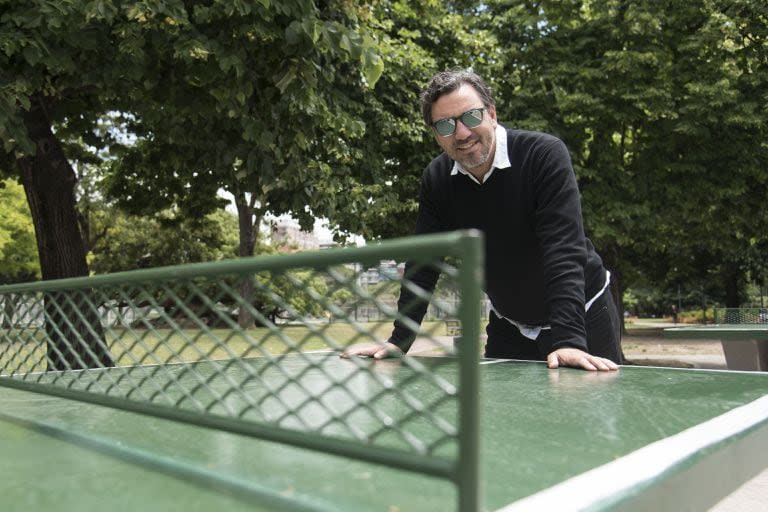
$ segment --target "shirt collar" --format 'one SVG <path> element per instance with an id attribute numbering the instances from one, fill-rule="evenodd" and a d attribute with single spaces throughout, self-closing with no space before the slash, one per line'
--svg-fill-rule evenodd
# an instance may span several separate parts
<path id="1" fill-rule="evenodd" d="M 495 131 L 495 152 L 493 161 L 490 169 L 483 177 L 483 184 L 491 175 L 495 169 L 502 169 L 511 167 L 507 147 L 507 134 L 506 130 L 501 124 L 497 124 Z M 463 168 L 459 162 L 455 161 L 451 171 L 450 175 L 464 174 L 477 183 L 481 183 L 474 176 Z"/>

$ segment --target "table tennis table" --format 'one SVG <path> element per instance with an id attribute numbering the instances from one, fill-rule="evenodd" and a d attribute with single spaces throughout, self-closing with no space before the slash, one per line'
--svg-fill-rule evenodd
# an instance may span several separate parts
<path id="1" fill-rule="evenodd" d="M 768 465 L 768 373 L 623 366 L 616 372 L 590 372 L 565 368 L 550 370 L 541 362 L 480 360 L 481 451 L 479 456 L 483 510 L 512 512 L 526 510 L 705 510 Z M 0 388 L 0 500 L 4 511 L 132 510 L 243 511 L 301 510 L 312 511 L 455 511 L 457 490 L 448 482 L 411 472 L 265 440 L 20 389 Z M 332 351 L 285 357 L 281 365 L 306 365 L 306 356 L 330 375 L 343 374 L 356 364 L 365 364 L 373 374 L 386 375 L 401 386 L 408 373 L 400 359 L 349 361 Z M 447 380 L 456 379 L 457 360 L 450 357 L 419 357 L 423 364 Z M 435 392 L 427 387 L 412 390 L 416 396 Z M 365 375 L 358 377 L 357 387 L 366 387 Z M 322 386 L 320 381 L 310 380 L 307 387 Z"/>
<path id="2" fill-rule="evenodd" d="M 665 336 L 672 339 L 716 339 L 721 341 L 728 369 L 739 370 L 768 371 L 768 323 L 750 323 L 748 324 L 719 324 L 697 325 L 669 328 L 664 330 Z"/>

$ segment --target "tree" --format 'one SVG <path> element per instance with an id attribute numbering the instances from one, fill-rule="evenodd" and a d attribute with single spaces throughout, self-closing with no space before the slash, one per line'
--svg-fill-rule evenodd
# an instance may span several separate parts
<path id="1" fill-rule="evenodd" d="M 36 251 L 33 226 L 22 187 L 13 180 L 0 181 L 0 218 L 4 219 L 0 227 L 0 284 L 7 284 L 29 280 L 39 275 L 39 264 Z M 10 295 L 5 295 L 0 300 L 2 304 L 2 327 L 8 327 L 12 324 L 17 305 L 15 299 Z"/>
<path id="2" fill-rule="evenodd" d="M 326 154 L 342 159 L 350 142 L 362 129 L 361 121 L 351 118 L 346 109 L 347 95 L 338 78 L 345 77 L 343 85 L 358 89 L 375 83 L 381 71 L 381 61 L 364 32 L 357 29 L 356 8 L 347 1 L 330 1 L 316 7 L 310 2 L 296 2 L 292 8 L 274 6 L 274 12 L 247 12 L 236 18 L 224 10 L 189 8 L 179 15 L 174 32 L 155 27 L 147 30 L 158 40 L 152 49 L 152 68 L 160 73 L 164 87 L 153 95 L 139 90 L 127 107 L 136 121 L 128 125 L 139 141 L 123 150 L 108 181 L 110 194 L 131 211 L 147 213 L 174 206 L 192 214 L 203 214 L 223 205 L 216 192 L 221 188 L 233 194 L 239 215 L 241 257 L 253 255 L 261 219 L 268 210 L 276 214 L 293 213 L 305 226 L 321 214 L 328 199 L 316 191 L 318 184 L 339 179 L 323 158 Z M 243 296 L 249 297 L 251 281 L 243 282 Z M 247 326 L 250 321 L 243 313 L 240 325 Z"/>
<path id="3" fill-rule="evenodd" d="M 0 225 L 0 283 L 6 284 L 28 280 L 40 274 L 39 263 L 37 256 L 32 222 L 23 189 L 15 180 L 5 180 L 0 182 L 0 217 L 4 220 Z"/>
<path id="4" fill-rule="evenodd" d="M 221 209 L 202 218 L 190 218 L 167 210 L 152 217 L 129 215 L 113 207 L 97 210 L 93 217 L 94 230 L 103 230 L 104 234 L 94 245 L 90 263 L 93 272 L 105 274 L 129 270 L 220 260 L 235 257 L 237 240 L 237 226 L 235 216 Z"/>
<path id="5" fill-rule="evenodd" d="M 64 152 L 56 125 L 67 118 L 79 118 L 75 124 L 87 127 L 93 123 L 95 113 L 106 111 L 116 94 L 115 83 L 122 83 L 123 74 L 135 71 L 137 62 L 119 49 L 122 39 L 115 31 L 118 9 L 110 2 L 91 3 L 77 2 L 64 4 L 30 0 L 20 2 L 3 0 L 0 21 L 0 61 L 4 74 L 0 97 L 0 137 L 3 141 L 2 170 L 14 168 L 25 189 L 35 228 L 42 278 L 47 279 L 87 275 L 88 268 L 75 208 L 74 190 L 76 175 Z M 113 363 L 105 348 L 97 311 L 87 308 L 81 317 L 66 297 L 49 293 L 45 297 L 46 329 L 50 341 L 48 345 L 48 369 L 80 368 Z"/>
<path id="6" fill-rule="evenodd" d="M 587 3 L 490 1 L 482 19 L 507 51 L 503 57 L 505 82 L 499 83 L 502 118 L 525 128 L 540 129 L 557 134 L 569 145 L 582 192 L 587 231 L 614 274 L 614 292 L 619 298 L 627 284 L 643 281 L 643 275 L 663 287 L 675 279 L 704 280 L 719 276 L 722 290 L 731 285 L 746 249 L 765 238 L 764 216 L 752 221 L 757 205 L 766 202 L 766 189 L 764 180 L 766 112 L 762 106 L 768 80 L 764 72 L 765 29 L 752 19 L 765 19 L 765 8 L 762 2 L 743 1 L 736 4 L 701 0 L 673 6 L 651 2 L 593 2 Z"/>
<path id="7" fill-rule="evenodd" d="M 282 140 L 270 138 L 273 124 L 293 113 L 302 114 L 302 119 L 314 119 L 325 112 L 315 93 L 336 70 L 323 69 L 323 56 L 329 52 L 346 53 L 350 62 L 361 62 L 367 80 L 373 84 L 380 69 L 377 58 L 354 28 L 354 19 L 341 16 L 342 21 L 321 18 L 313 1 L 297 0 L 226 3 L 207 5 L 179 0 L 131 1 L 120 3 L 115 1 L 55 3 L 38 0 L 2 0 L 3 15 L 0 19 L 0 63 L 4 72 L 0 101 L 0 136 L 3 142 L 2 168 L 15 167 L 25 188 L 35 226 L 43 279 L 85 275 L 89 272 L 74 205 L 75 174 L 62 148 L 61 137 L 77 135 L 92 138 L 99 118 L 111 111 L 132 112 L 134 106 L 165 105 L 165 109 L 142 108 L 141 115 L 169 118 L 167 109 L 180 106 L 173 100 L 194 89 L 205 107 L 201 113 L 217 112 L 217 118 L 235 118 L 242 139 L 255 146 L 242 160 L 241 179 L 265 172 L 273 155 L 290 160 L 293 151 L 285 151 Z M 227 140 L 221 142 L 215 156 L 231 166 L 238 151 L 226 149 Z M 188 116 L 177 112 L 176 134 L 183 134 L 194 113 Z M 329 13 L 341 13 L 351 2 L 322 2 Z M 288 143 L 300 148 L 306 141 L 300 129 Z M 93 353 L 101 352 L 99 340 L 83 340 Z M 255 89 L 252 75 L 260 77 L 265 89 Z M 209 131 L 204 133 L 214 138 L 219 134 Z M 190 111 L 200 105 L 193 101 Z"/>
<path id="8" fill-rule="evenodd" d="M 328 164 L 344 172 L 341 180 L 320 183 L 318 193 L 333 200 L 325 212 L 341 238 L 346 233 L 359 234 L 370 240 L 411 234 L 415 223 L 419 183 L 424 168 L 438 153 L 430 131 L 423 123 L 417 96 L 435 72 L 446 69 L 488 65 L 493 53 L 493 42 L 484 31 L 471 26 L 464 2 L 439 2 L 432 0 L 384 0 L 370 4 L 368 15 L 362 20 L 377 44 L 386 69 L 373 89 L 359 90 L 348 107 L 353 117 L 363 122 L 366 130 L 355 141 L 355 149 L 344 158 L 329 159 Z"/>

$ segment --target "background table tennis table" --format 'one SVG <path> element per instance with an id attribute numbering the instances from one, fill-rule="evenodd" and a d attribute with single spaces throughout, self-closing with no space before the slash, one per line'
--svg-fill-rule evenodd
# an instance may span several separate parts
<path id="1" fill-rule="evenodd" d="M 720 339 L 728 368 L 734 370 L 768 371 L 768 323 L 751 323 L 749 324 L 717 324 L 684 326 L 664 329 L 665 337 L 676 339 Z"/>
<path id="2" fill-rule="evenodd" d="M 482 499 L 486 510 L 642 510 L 704 510 L 767 466 L 768 460 L 768 374 L 623 366 L 618 372 L 599 373 L 570 369 L 548 370 L 543 363 L 487 360 L 481 363 L 482 392 L 481 449 Z M 455 509 L 456 490 L 446 481 L 368 463 L 96 405 L 4 387 L 0 391 L 0 495 L 4 511 L 87 510 L 181 510 L 443 511 Z M 343 371 L 351 362 L 329 353 L 315 355 L 329 371 Z M 397 378 L 402 363 L 397 360 L 369 361 L 372 369 Z M 454 358 L 422 358 L 448 375 L 456 367 Z"/>

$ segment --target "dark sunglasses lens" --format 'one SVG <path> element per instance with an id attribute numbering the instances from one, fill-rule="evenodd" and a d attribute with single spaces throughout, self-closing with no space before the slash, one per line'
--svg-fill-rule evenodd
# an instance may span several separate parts
<path id="1" fill-rule="evenodd" d="M 451 119 L 443 119 L 434 123 L 435 130 L 442 136 L 447 136 L 452 134 L 455 130 L 456 124 L 455 120 Z"/>
<path id="2" fill-rule="evenodd" d="M 469 128 L 474 128 L 480 125 L 483 119 L 483 109 L 474 109 L 462 114 L 461 119 L 462 123 Z"/>

